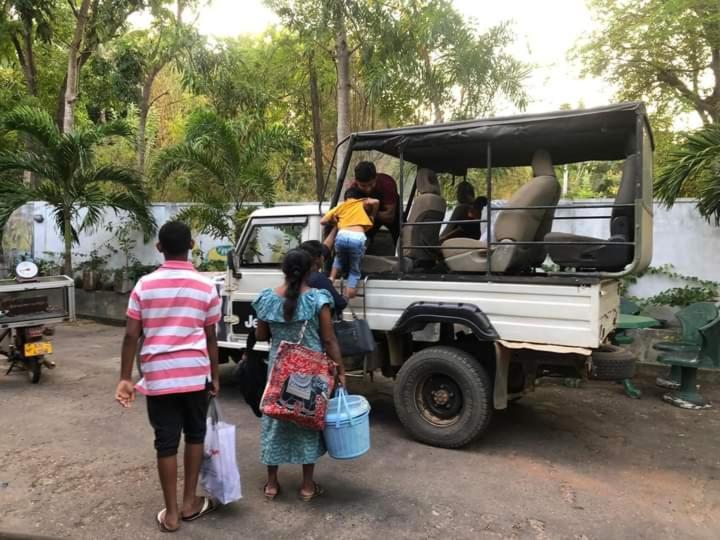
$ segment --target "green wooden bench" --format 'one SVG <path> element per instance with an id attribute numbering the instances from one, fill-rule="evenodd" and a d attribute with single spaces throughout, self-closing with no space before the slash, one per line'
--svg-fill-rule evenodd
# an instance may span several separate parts
<path id="1" fill-rule="evenodd" d="M 666 378 L 659 377 L 657 381 L 659 385 L 672 390 L 663 396 L 664 400 L 676 406 L 689 409 L 699 409 L 711 406 L 698 391 L 697 380 L 697 372 L 699 368 L 720 369 L 720 318 L 718 308 L 714 303 L 700 302 L 691 305 L 678 312 L 677 316 L 681 324 L 682 332 L 679 340 L 658 342 L 653 347 L 659 352 L 657 362 L 671 366 L 670 375 Z"/>

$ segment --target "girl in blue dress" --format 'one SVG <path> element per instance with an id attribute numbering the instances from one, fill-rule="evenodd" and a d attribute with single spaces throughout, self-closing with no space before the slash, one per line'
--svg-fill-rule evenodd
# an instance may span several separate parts
<path id="1" fill-rule="evenodd" d="M 325 351 L 331 360 L 335 362 L 341 385 L 346 381 L 340 351 L 333 328 L 331 313 L 334 301 L 327 291 L 311 288 L 306 284 L 313 264 L 310 255 L 300 248 L 289 251 L 283 261 L 282 269 L 285 276 L 285 283 L 274 289 L 264 289 L 252 304 L 257 316 L 258 322 L 255 334 L 258 341 L 271 340 L 268 370 L 270 374 L 277 355 L 278 346 L 282 340 L 297 342 L 307 321 L 301 344 L 316 351 Z M 263 416 L 261 420 L 261 462 L 267 466 L 268 478 L 264 490 L 266 500 L 274 500 L 280 491 L 278 480 L 278 470 L 280 464 L 298 464 L 303 466 L 303 481 L 299 494 L 302 500 L 308 502 L 323 493 L 323 489 L 313 479 L 315 462 L 326 452 L 321 432 L 300 427 L 293 423 Z"/>

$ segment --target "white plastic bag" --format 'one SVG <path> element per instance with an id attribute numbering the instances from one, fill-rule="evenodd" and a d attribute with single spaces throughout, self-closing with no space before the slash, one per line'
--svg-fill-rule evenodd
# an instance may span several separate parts
<path id="1" fill-rule="evenodd" d="M 204 457 L 200 474 L 200 483 L 204 490 L 223 505 L 241 499 L 241 488 L 240 475 L 236 460 L 236 427 L 223 421 L 216 398 L 212 398 L 210 402 L 207 423 L 207 431 L 204 443 Z"/>

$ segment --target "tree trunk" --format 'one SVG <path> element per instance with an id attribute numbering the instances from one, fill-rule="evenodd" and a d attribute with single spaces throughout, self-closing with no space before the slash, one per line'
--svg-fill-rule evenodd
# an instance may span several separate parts
<path id="1" fill-rule="evenodd" d="M 66 72 L 58 90 L 56 101 L 56 109 L 55 120 L 58 127 L 62 129 L 65 110 L 65 97 L 67 86 L 67 74 Z"/>
<path id="2" fill-rule="evenodd" d="M 72 237 L 70 217 L 70 213 L 67 208 L 62 210 L 64 211 L 63 217 L 64 229 L 63 233 L 64 239 L 64 274 L 72 278 L 73 277 L 72 272 Z"/>
<path id="3" fill-rule="evenodd" d="M 433 101 L 434 116 L 434 120 L 433 123 L 438 124 L 443 122 L 444 118 L 443 112 L 440 104 L 435 98 Z"/>
<path id="4" fill-rule="evenodd" d="M 150 70 L 143 86 L 139 111 L 139 120 L 137 140 L 137 165 L 138 169 L 142 174 L 144 171 L 146 152 L 146 129 L 149 112 L 152 105 L 151 98 L 152 90 L 156 77 L 163 66 L 153 66 Z"/>
<path id="5" fill-rule="evenodd" d="M 144 94 L 140 105 L 137 137 L 137 168 L 140 173 L 144 173 L 146 146 L 146 128 L 149 109 L 149 101 L 145 99 Z"/>
<path id="6" fill-rule="evenodd" d="M 433 69 L 429 51 L 423 47 L 420 52 L 422 56 L 425 73 L 424 72 L 424 77 L 433 111 L 433 123 L 443 123 L 443 116 L 442 107 L 433 74 Z"/>
<path id="7" fill-rule="evenodd" d="M 314 59 L 312 52 L 309 59 L 309 76 L 313 138 L 313 149 L 317 200 L 321 202 L 324 195 L 324 181 L 322 155 L 322 149 L 320 109 L 320 101 L 317 80 L 317 74 Z"/>
<path id="8" fill-rule="evenodd" d="M 350 52 L 347 43 L 347 38 L 344 15 L 341 6 L 336 6 L 335 15 L 336 47 L 337 81 L 337 139 L 338 143 L 350 134 L 350 92 L 351 88 L 350 75 Z M 337 169 L 336 173 L 338 180 L 341 179 L 342 167 L 347 151 L 347 142 L 338 148 L 336 165 Z"/>
<path id="9" fill-rule="evenodd" d="M 143 85 L 139 113 L 139 121 L 137 141 L 137 167 L 140 172 L 144 173 L 145 162 L 146 158 L 146 131 L 148 115 L 154 101 L 151 101 L 153 86 L 157 76 L 168 62 L 168 58 L 162 59 L 162 55 L 157 63 L 151 66 L 146 79 Z M 182 15 L 185 5 L 183 0 L 176 1 L 176 19 L 175 24 L 176 36 L 179 34 L 182 23 Z"/>
<path id="10" fill-rule="evenodd" d="M 63 125 L 62 123 L 63 133 L 68 133 L 73 129 L 74 123 L 74 118 L 75 104 L 78 97 L 79 67 L 79 51 L 88 17 L 88 13 L 90 5 L 90 0 L 82 0 L 82 4 L 77 12 L 75 28 L 73 38 L 71 42 L 68 55 L 67 84 L 65 91 L 64 104 Z"/>
<path id="11" fill-rule="evenodd" d="M 32 47 L 32 27 L 28 28 L 27 23 L 25 23 L 23 33 L 23 42 L 25 49 L 15 34 L 11 36 L 11 40 L 15 49 L 19 64 L 22 68 L 26 86 L 29 96 L 37 96 L 37 89 L 36 70 L 34 62 L 34 55 Z"/>
<path id="12" fill-rule="evenodd" d="M 32 20 L 24 19 L 22 35 L 23 40 L 22 45 L 15 35 L 11 36 L 11 40 L 15 48 L 19 63 L 23 70 L 24 78 L 29 97 L 37 97 L 37 75 L 35 63 L 35 59 L 32 45 L 33 41 L 32 36 L 33 25 Z M 23 182 L 34 187 L 39 183 L 37 175 L 26 170 L 23 174 Z M 25 136 L 25 147 L 29 152 L 33 152 L 36 148 L 32 138 Z"/>
<path id="13" fill-rule="evenodd" d="M 37 73 L 33 48 L 32 21 L 24 20 L 23 38 L 25 45 L 25 58 L 27 66 L 26 81 L 29 92 L 31 96 L 37 96 Z"/>

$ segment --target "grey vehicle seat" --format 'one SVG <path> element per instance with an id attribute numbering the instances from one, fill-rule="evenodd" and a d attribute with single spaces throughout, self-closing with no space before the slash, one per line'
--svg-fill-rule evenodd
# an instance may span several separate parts
<path id="1" fill-rule="evenodd" d="M 426 168 L 420 168 L 417 173 L 416 180 L 416 192 L 408 218 L 407 223 L 439 222 L 443 221 L 446 210 L 446 202 L 442 196 L 439 184 L 435 172 Z M 441 224 L 424 226 L 405 226 L 401 232 L 403 246 L 420 246 L 420 247 L 404 250 L 404 271 L 419 267 L 431 267 L 438 259 L 438 249 L 424 246 L 438 246 Z M 382 257 L 370 255 L 365 255 L 363 262 L 363 272 L 372 273 L 390 272 L 399 270 L 398 257 Z"/>
<path id="2" fill-rule="evenodd" d="M 634 238 L 634 207 L 613 207 L 611 214 L 610 231 L 610 237 L 607 244 L 597 245 L 548 245 L 548 251 L 552 261 L 562 267 L 569 267 L 586 270 L 620 271 L 633 260 L 634 250 L 632 245 L 613 245 L 613 242 L 632 242 Z M 635 199 L 635 185 L 640 174 L 640 156 L 632 153 L 624 162 L 620 185 L 615 200 L 616 205 L 633 203 Z M 606 239 L 582 236 L 569 233 L 557 232 L 551 232 L 544 237 L 547 242 L 600 242 Z"/>
<path id="3" fill-rule="evenodd" d="M 494 228 L 493 235 L 498 242 L 508 242 L 508 245 L 497 245 L 492 248 L 491 272 L 503 272 L 527 269 L 539 266 L 544 262 L 547 253 L 543 245 L 516 245 L 509 242 L 520 242 L 541 241 L 551 229 L 555 208 L 548 209 L 500 210 Z M 516 192 L 507 203 L 507 207 L 528 206 L 555 206 L 558 202 L 561 190 L 553 169 L 550 156 L 546 150 L 537 150 L 533 156 L 532 162 L 533 178 Z M 485 272 L 488 267 L 488 248 L 486 242 L 464 238 L 456 238 L 442 242 L 442 252 L 449 270 L 456 272 Z"/>

